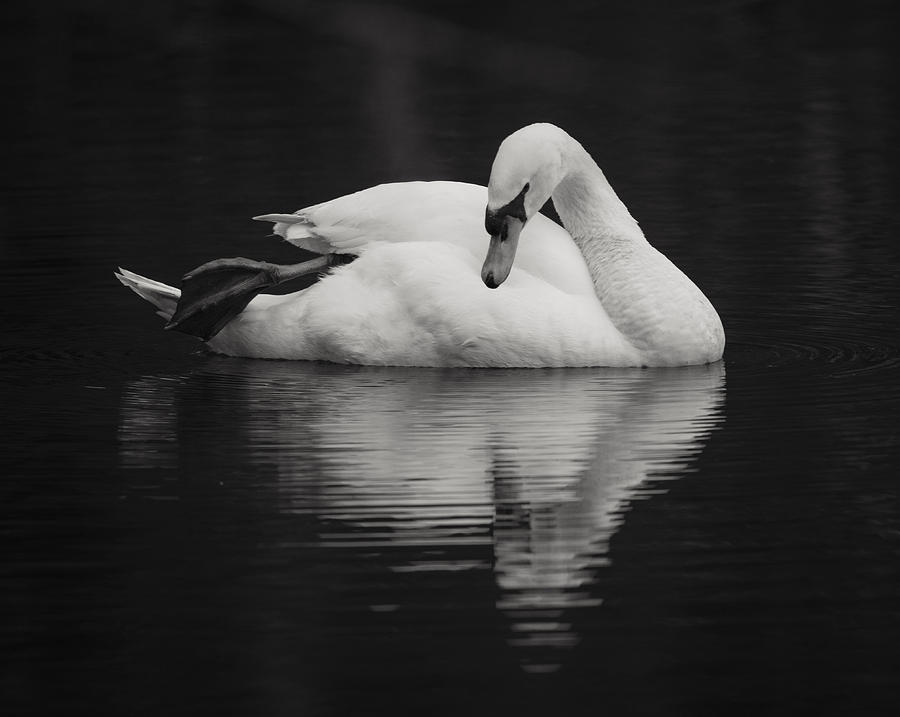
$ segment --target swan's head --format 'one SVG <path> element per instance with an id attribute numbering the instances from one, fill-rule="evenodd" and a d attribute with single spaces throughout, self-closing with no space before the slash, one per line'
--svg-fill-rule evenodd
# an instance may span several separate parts
<path id="1" fill-rule="evenodd" d="M 526 222 L 541 209 L 566 174 L 566 145 L 573 140 L 561 129 L 551 124 L 541 123 L 527 126 L 513 133 L 501 143 L 493 164 L 488 187 L 488 202 L 484 225 L 491 238 L 481 275 L 484 282 L 489 288 L 496 288 L 507 278 L 514 260 L 520 233 Z"/>

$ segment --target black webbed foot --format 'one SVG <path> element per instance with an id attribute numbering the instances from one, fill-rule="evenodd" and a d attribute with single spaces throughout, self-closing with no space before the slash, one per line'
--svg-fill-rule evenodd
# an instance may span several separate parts
<path id="1" fill-rule="evenodd" d="M 210 261 L 191 271 L 183 277 L 180 297 L 174 314 L 165 328 L 172 329 L 195 336 L 207 341 L 213 337 L 236 316 L 242 312 L 253 298 L 263 290 L 302 275 L 320 271 L 344 261 L 336 259 L 339 255 L 327 255 L 299 264 L 285 266 L 238 257 Z"/>

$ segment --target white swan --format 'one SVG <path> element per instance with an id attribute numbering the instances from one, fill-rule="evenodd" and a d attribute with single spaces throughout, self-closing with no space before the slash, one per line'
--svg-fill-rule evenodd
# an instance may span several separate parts
<path id="1" fill-rule="evenodd" d="M 384 184 L 289 214 L 264 215 L 256 218 L 275 222 L 275 232 L 294 244 L 325 256 L 292 268 L 234 259 L 212 262 L 186 276 L 185 292 L 120 269 L 119 279 L 158 308 L 174 327 L 203 337 L 213 351 L 232 356 L 324 360 L 342 363 L 421 366 L 650 366 L 703 364 L 721 359 L 725 334 L 715 309 L 688 277 L 651 246 L 592 158 L 577 141 L 553 124 L 533 124 L 505 138 L 494 161 L 488 187 L 447 181 Z M 255 295 L 262 287 L 333 265 L 335 255 L 356 255 L 352 264 L 335 267 L 315 285 L 290 295 Z M 551 195 L 565 230 L 538 212 Z"/>

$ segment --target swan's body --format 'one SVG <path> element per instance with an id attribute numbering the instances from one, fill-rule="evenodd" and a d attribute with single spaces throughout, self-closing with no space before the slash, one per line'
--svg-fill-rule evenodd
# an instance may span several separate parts
<path id="1" fill-rule="evenodd" d="M 227 355 L 262 358 L 307 359 L 359 364 L 429 366 L 622 366 L 699 364 L 720 359 L 725 339 L 718 315 L 701 291 L 665 257 L 651 246 L 585 150 L 564 132 L 551 125 L 532 125 L 508 137 L 497 154 L 489 188 L 454 182 L 415 182 L 380 185 L 287 215 L 264 215 L 287 241 L 318 253 L 357 254 L 355 262 L 338 268 L 308 289 L 283 296 L 259 295 L 207 343 L 212 350 Z M 124 271 L 121 280 L 157 305 L 163 315 L 170 317 L 179 291 Z M 567 231 L 537 212 L 551 194 Z M 485 205 L 497 228 L 487 261 L 483 258 L 488 238 L 484 227 Z"/>

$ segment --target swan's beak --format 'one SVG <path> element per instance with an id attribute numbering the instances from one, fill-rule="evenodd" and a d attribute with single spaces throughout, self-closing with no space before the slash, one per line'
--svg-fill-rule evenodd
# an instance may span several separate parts
<path id="1" fill-rule="evenodd" d="M 503 219 L 503 227 L 500 234 L 491 236 L 489 248 L 481 272 L 482 279 L 488 288 L 496 288 L 506 280 L 512 267 L 516 253 L 519 237 L 524 224 L 520 219 L 508 215 Z"/>

